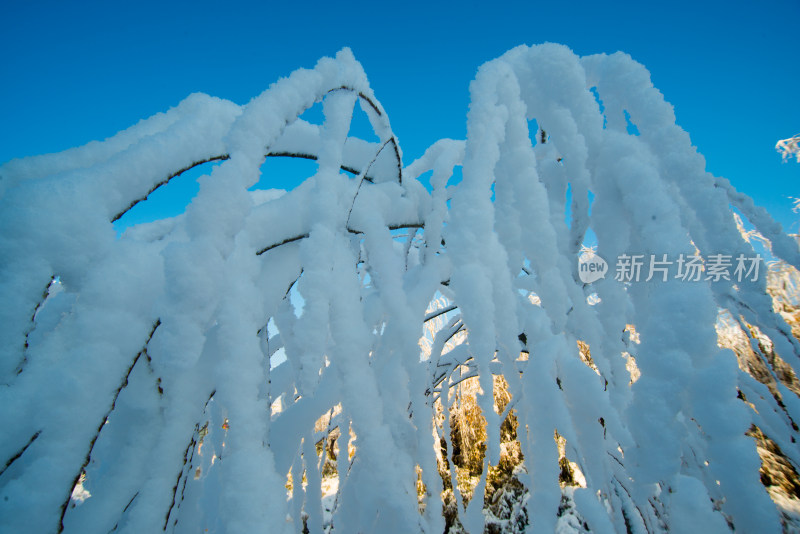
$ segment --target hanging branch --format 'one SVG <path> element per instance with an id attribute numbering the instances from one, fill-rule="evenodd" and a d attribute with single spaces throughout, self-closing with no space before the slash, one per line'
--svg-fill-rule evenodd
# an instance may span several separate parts
<path id="1" fill-rule="evenodd" d="M 35 328 L 35 319 L 38 312 L 48 297 L 50 288 L 55 280 L 55 275 L 52 275 L 33 311 L 30 318 L 30 323 L 24 334 L 24 342 L 22 358 L 16 369 L 16 374 L 18 375 L 22 373 L 24 368 L 27 363 L 27 351 L 29 347 L 29 337 Z"/>
<path id="2" fill-rule="evenodd" d="M 163 527 L 163 530 L 166 531 L 169 523 L 169 519 L 173 509 L 176 506 L 177 492 L 178 487 L 182 478 L 184 479 L 184 489 L 185 487 L 186 477 L 184 477 L 184 472 L 188 463 L 190 467 L 194 452 L 194 449 L 197 444 L 196 436 L 198 435 L 200 426 L 196 424 L 190 440 L 184 452 L 183 459 L 183 463 L 177 477 L 175 484 L 172 489 L 172 496 L 171 503 L 167 511 Z M 190 457 L 189 451 L 193 451 Z M 176 517 L 175 524 L 178 522 Z"/>
<path id="3" fill-rule="evenodd" d="M 375 154 L 361 173 L 357 177 L 359 181 L 349 209 L 345 225 L 349 227 L 350 218 L 357 198 L 363 184 L 366 179 L 366 173 L 368 173 L 370 169 L 389 142 L 393 141 L 393 138 L 382 144 Z"/>
<path id="4" fill-rule="evenodd" d="M 139 495 L 139 491 L 137 491 L 123 509 L 120 515 L 121 516 L 128 510 L 138 496 Z M 120 518 L 114 526 L 109 532 L 109 534 L 112 532 L 116 531 L 119 526 L 119 522 L 121 521 L 121 517 Z"/>
<path id="5" fill-rule="evenodd" d="M 147 350 L 147 346 L 151 340 L 157 329 L 161 324 L 160 319 L 157 319 L 152 328 L 143 348 L 138 352 L 129 366 L 122 381 L 116 390 L 111 404 L 99 424 L 96 432 L 91 440 L 83 462 L 74 478 L 67 495 L 61 507 L 58 533 L 63 532 L 64 526 L 64 519 L 72 496 L 72 492 L 79 481 L 81 475 L 90 461 L 95 444 L 110 415 L 116 407 L 116 403 L 122 390 L 128 385 L 129 378 L 133 370 L 140 358 Z"/>
<path id="6" fill-rule="evenodd" d="M 41 430 L 35 432 L 24 446 L 16 453 L 6 461 L 5 465 L 1 471 L 0 469 L 0 478 L 4 474 L 9 467 L 17 460 L 19 459 L 41 434 Z"/>
<path id="7" fill-rule="evenodd" d="M 184 484 L 183 489 L 185 490 L 186 479 L 183 474 L 188 462 L 190 468 L 194 455 L 194 449 L 197 444 L 197 436 L 199 435 L 200 427 L 199 423 L 196 423 L 189 442 L 183 454 L 183 463 L 177 477 L 175 484 L 172 489 L 172 494 L 171 503 L 166 514 L 163 529 L 165 532 L 169 523 L 169 519 L 173 509 L 176 505 L 177 496 L 177 489 L 180 484 L 181 478 L 184 478 Z M 208 405 L 216 393 L 214 389 L 209 395 L 203 407 L 203 411 L 207 410 Z M 183 500 L 183 492 L 182 490 L 181 503 Z M 180 509 L 180 501 L 177 505 Z M 173 524 L 177 524 L 177 519 Z M 191 456 L 189 453 L 191 450 Z"/>

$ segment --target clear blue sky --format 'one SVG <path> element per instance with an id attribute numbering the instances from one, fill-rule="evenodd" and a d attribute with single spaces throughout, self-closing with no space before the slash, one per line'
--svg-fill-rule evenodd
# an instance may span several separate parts
<path id="1" fill-rule="evenodd" d="M 348 3 L 326 2 L 163 2 L 137 1 L 73 2 L 32 0 L 25 2 L 3 2 L 0 8 L 0 160 L 61 150 L 109 136 L 153 114 L 173 106 L 190 93 L 200 91 L 242 104 L 297 67 L 312 67 L 318 58 L 349 45 L 365 68 L 374 91 L 388 112 L 408 164 L 441 137 L 464 138 L 469 84 L 479 65 L 515 46 L 550 41 L 566 44 L 580 55 L 623 50 L 648 67 L 654 83 L 675 107 L 678 121 L 706 157 L 709 172 L 726 177 L 774 215 L 789 230 L 799 232 L 800 214 L 792 213 L 790 196 L 800 196 L 800 163 L 782 163 L 773 146 L 778 139 L 800 133 L 800 30 L 800 0 L 628 2 L 535 1 L 438 4 L 432 1 Z"/>

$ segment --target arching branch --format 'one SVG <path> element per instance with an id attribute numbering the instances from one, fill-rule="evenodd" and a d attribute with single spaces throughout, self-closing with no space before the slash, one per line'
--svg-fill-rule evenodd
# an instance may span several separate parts
<path id="1" fill-rule="evenodd" d="M 309 237 L 308 233 L 302 234 L 287 238 L 279 242 L 267 246 L 257 251 L 255 255 L 261 255 L 273 249 L 283 245 L 301 240 Z M 406 228 L 421 228 L 425 226 L 422 222 L 412 222 L 408 223 L 404 223 L 395 225 L 388 225 L 389 230 L 396 230 Z M 356 234 L 363 234 L 363 231 L 354 229 L 348 227 L 347 229 L 349 233 Z"/>
<path id="2" fill-rule="evenodd" d="M 231 157 L 227 154 L 223 154 L 218 156 L 214 156 L 203 160 L 197 161 L 173 173 L 165 179 L 155 185 L 142 197 L 133 201 L 129 206 L 114 216 L 110 222 L 116 222 L 136 205 L 141 202 L 147 200 L 148 196 L 162 186 L 167 184 L 174 178 L 182 174 L 187 171 L 200 165 L 214 161 L 224 161 Z"/>

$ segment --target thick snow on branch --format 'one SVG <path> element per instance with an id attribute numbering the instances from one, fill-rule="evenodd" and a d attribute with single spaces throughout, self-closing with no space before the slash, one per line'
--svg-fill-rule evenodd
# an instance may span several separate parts
<path id="1" fill-rule="evenodd" d="M 779 514 L 761 482 L 753 425 L 778 445 L 797 469 L 800 401 L 782 384 L 777 395 L 737 366 L 736 355 L 718 347 L 715 326 L 720 308 L 772 339 L 774 354 L 796 372 L 800 346 L 766 294 L 765 278 L 710 277 L 712 256 L 755 256 L 737 228 L 733 206 L 772 243 L 774 255 L 800 268 L 800 251 L 770 216 L 722 178 L 712 177 L 645 68 L 624 54 L 578 57 L 561 45 L 521 46 L 482 66 L 471 85 L 466 140 L 440 140 L 406 168 L 388 117 L 349 49 L 278 81 L 244 107 L 199 94 L 108 139 L 54 154 L 11 161 L 0 167 L 0 427 L 0 530 L 7 532 L 316 532 L 440 533 L 445 529 L 444 494 L 452 490 L 459 522 L 467 532 L 484 532 L 488 474 L 505 453 L 500 430 L 510 413 L 516 417 L 528 532 L 562 530 L 565 501 L 591 532 L 780 532 Z M 456 478 L 440 477 L 454 446 L 447 411 L 455 408 L 450 391 L 477 379 L 477 408 L 485 422 L 483 469 L 471 495 L 461 495 Z M 220 163 L 199 180 L 201 190 L 179 217 L 131 227 L 118 238 L 111 223 L 182 171 L 212 160 Z M 617 257 L 705 257 L 701 280 L 669 278 L 625 282 L 612 275 Z M 315 159 L 317 171 L 285 195 L 254 191 L 267 156 Z M 580 281 L 577 258 L 590 230 L 611 271 L 591 284 Z M 369 142 L 349 135 L 353 112 L 365 112 L 379 141 Z M 583 476 L 582 486 L 566 491 L 558 481 L 564 454 Z M 298 117 L 321 101 L 325 120 L 315 125 Z M 508 404 L 497 405 L 499 376 L 507 383 Z M 430 192 L 418 179 L 430 171 Z M 462 182 L 449 183 L 460 167 Z"/>
<path id="2" fill-rule="evenodd" d="M 780 140 L 777 142 L 775 147 L 777 151 L 781 153 L 784 161 L 794 156 L 799 163 L 800 161 L 800 133 L 790 138 Z"/>

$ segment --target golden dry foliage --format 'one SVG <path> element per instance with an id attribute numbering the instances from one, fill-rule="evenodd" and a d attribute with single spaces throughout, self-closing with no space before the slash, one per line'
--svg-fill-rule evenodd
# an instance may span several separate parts
<path id="1" fill-rule="evenodd" d="M 445 407 L 437 400 L 437 428 L 440 434 L 439 469 L 444 489 L 442 496 L 447 532 L 453 525 L 460 525 L 458 518 L 458 495 L 466 505 L 471 499 L 483 473 L 484 465 L 488 465 L 484 498 L 484 508 L 497 517 L 508 516 L 508 510 L 513 504 L 522 509 L 523 499 L 526 489 L 514 474 L 523 466 L 523 457 L 517 435 L 518 423 L 512 408 L 500 426 L 501 450 L 499 465 L 486 464 L 487 423 L 476 398 L 481 392 L 477 376 L 464 380 L 450 390 L 448 419 L 445 425 Z M 512 400 L 505 377 L 494 375 L 494 409 L 499 414 L 503 414 Z M 528 517 L 523 509 L 519 517 Z M 442 434 L 449 427 L 449 435 Z M 457 486 L 454 492 L 453 479 Z"/>
<path id="2" fill-rule="evenodd" d="M 748 323 L 743 316 L 735 317 L 726 310 L 721 310 L 717 324 L 718 343 L 720 347 L 731 349 L 736 355 L 739 368 L 767 387 L 779 408 L 785 408 L 784 395 L 800 395 L 800 382 L 791 366 L 774 351 L 774 342 L 756 326 Z M 800 510 L 800 477 L 795 466 L 777 444 L 757 426 L 753 424 L 747 434 L 754 439 L 762 464 L 760 471 L 761 480 L 780 511 L 785 532 L 795 531 L 796 524 L 787 510 Z M 800 340 L 800 274 L 794 267 L 780 261 L 770 263 L 767 275 L 767 290 L 771 297 L 774 311 L 780 315 L 791 329 L 792 335 Z M 756 412 L 755 406 L 741 390 L 738 397 Z M 796 422 L 791 421 L 793 427 L 797 429 Z"/>

